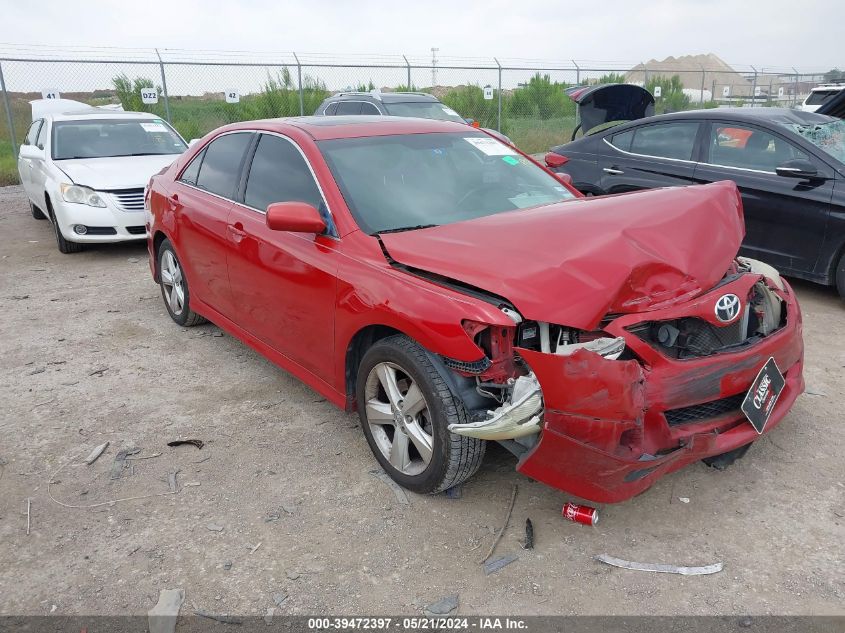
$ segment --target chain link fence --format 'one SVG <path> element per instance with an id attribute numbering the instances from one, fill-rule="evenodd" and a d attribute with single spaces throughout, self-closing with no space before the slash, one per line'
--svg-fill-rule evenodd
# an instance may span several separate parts
<path id="1" fill-rule="evenodd" d="M 723 105 L 795 107 L 824 77 L 824 73 L 758 69 L 751 67 L 689 68 L 689 64 L 660 62 L 631 65 L 575 61 L 554 64 L 547 61 L 410 57 L 401 55 L 375 57 L 356 55 L 337 57 L 316 54 L 124 49 L 79 49 L 59 51 L 34 47 L 12 49 L 0 47 L 0 185 L 17 182 L 16 157 L 18 146 L 31 122 L 30 101 L 50 96 L 71 99 L 96 106 L 119 105 L 125 110 L 154 112 L 171 123 L 187 139 L 197 138 L 224 124 L 244 120 L 312 114 L 325 97 L 342 90 L 423 91 L 431 93 L 465 117 L 507 134 L 524 152 L 540 152 L 569 140 L 576 125 L 576 105 L 564 94 L 564 88 L 582 84 L 624 82 L 641 84 L 654 93 L 658 86 L 657 113 Z"/>

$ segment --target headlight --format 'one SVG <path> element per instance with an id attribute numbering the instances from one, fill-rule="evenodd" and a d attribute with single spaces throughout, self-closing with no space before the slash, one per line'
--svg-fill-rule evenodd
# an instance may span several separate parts
<path id="1" fill-rule="evenodd" d="M 62 197 L 66 202 L 79 204 L 83 204 L 94 207 L 106 207 L 105 203 L 97 192 L 87 187 L 77 185 L 65 184 L 60 185 Z"/>

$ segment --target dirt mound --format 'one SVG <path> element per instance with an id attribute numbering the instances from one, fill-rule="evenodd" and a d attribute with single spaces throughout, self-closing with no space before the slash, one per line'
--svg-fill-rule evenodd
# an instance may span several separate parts
<path id="1" fill-rule="evenodd" d="M 714 54 L 691 55 L 676 57 L 670 56 L 661 61 L 652 59 L 645 63 L 636 65 L 626 73 L 626 81 L 630 83 L 646 83 L 646 69 L 649 79 L 658 76 L 670 77 L 677 74 L 683 84 L 684 88 L 698 90 L 702 89 L 702 71 L 704 71 L 704 79 L 703 86 L 705 90 L 712 90 L 714 95 L 722 95 L 723 86 L 730 86 L 730 96 L 750 95 L 752 90 L 752 82 L 742 74 L 734 69 L 723 60 Z"/>

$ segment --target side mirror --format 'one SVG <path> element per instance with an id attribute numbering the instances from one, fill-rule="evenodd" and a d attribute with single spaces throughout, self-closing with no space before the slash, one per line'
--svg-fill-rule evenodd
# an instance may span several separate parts
<path id="1" fill-rule="evenodd" d="M 563 172 L 559 172 L 554 174 L 559 181 L 569 186 L 572 186 L 572 179 L 571 175 Z"/>
<path id="2" fill-rule="evenodd" d="M 40 149 L 36 146 L 32 145 L 21 145 L 19 151 L 19 155 L 21 158 L 32 159 L 43 159 L 45 154 L 44 155 L 44 150 Z"/>
<path id="3" fill-rule="evenodd" d="M 272 230 L 322 234 L 326 229 L 326 224 L 316 207 L 303 202 L 283 202 L 270 204 L 266 212 L 266 225 Z"/>
<path id="4" fill-rule="evenodd" d="M 818 178 L 818 170 L 810 161 L 803 159 L 793 159 L 783 163 L 776 168 L 777 175 L 784 177 L 807 179 Z"/>

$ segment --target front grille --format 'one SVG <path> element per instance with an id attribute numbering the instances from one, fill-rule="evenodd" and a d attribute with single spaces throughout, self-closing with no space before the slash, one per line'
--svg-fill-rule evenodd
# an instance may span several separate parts
<path id="1" fill-rule="evenodd" d="M 109 192 L 117 206 L 125 211 L 134 212 L 144 210 L 144 188 L 132 188 L 134 189 L 114 190 Z"/>
<path id="2" fill-rule="evenodd" d="M 133 235 L 142 235 L 146 234 L 146 227 L 142 225 L 140 226 L 127 226 L 126 229 L 127 232 Z"/>
<path id="3" fill-rule="evenodd" d="M 696 405 L 665 411 L 664 415 L 669 426 L 675 426 L 707 420 L 723 415 L 731 413 L 738 412 L 745 397 L 745 393 L 736 395 Z"/>
<path id="4" fill-rule="evenodd" d="M 117 231 L 114 227 L 98 227 L 86 226 L 86 235 L 116 235 Z"/>

